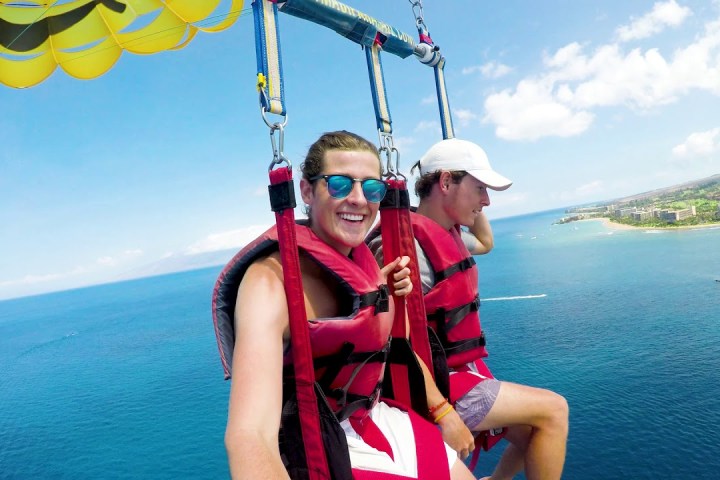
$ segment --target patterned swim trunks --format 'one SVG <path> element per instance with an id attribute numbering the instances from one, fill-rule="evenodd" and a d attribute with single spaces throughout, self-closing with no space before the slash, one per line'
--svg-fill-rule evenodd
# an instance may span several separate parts
<path id="1" fill-rule="evenodd" d="M 498 379 L 487 379 L 482 381 L 478 384 L 464 396 L 459 399 L 455 405 L 455 409 L 466 425 L 471 428 L 478 425 L 486 416 L 492 407 L 497 397 L 501 383 Z"/>

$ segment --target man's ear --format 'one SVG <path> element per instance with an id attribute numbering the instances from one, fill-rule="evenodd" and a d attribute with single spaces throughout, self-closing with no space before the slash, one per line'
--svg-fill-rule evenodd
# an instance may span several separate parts
<path id="1" fill-rule="evenodd" d="M 448 192 L 450 184 L 452 184 L 452 174 L 448 171 L 442 171 L 438 181 L 441 192 L 446 193 Z"/>
<path id="2" fill-rule="evenodd" d="M 312 201 L 314 193 L 313 190 L 313 184 L 306 179 L 301 177 L 300 184 L 300 190 L 302 199 L 304 203 L 309 205 Z"/>

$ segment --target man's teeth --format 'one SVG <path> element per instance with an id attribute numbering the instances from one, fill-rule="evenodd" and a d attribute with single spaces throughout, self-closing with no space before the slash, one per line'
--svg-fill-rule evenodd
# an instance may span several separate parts
<path id="1" fill-rule="evenodd" d="M 340 213 L 340 218 L 345 220 L 352 221 L 360 221 L 363 219 L 363 215 L 355 214 Z"/>

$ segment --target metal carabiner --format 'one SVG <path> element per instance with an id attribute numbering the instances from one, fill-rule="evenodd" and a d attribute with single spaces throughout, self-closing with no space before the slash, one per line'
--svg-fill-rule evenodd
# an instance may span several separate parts
<path id="1" fill-rule="evenodd" d="M 267 116 L 268 113 L 270 113 L 267 109 L 265 105 L 270 105 L 270 101 L 264 89 L 259 89 L 261 98 L 260 103 L 261 115 L 264 121 L 269 128 L 273 129 L 277 125 L 286 126 L 288 119 L 288 115 L 277 115 L 282 118 L 282 122 L 272 122 Z"/>
<path id="2" fill-rule="evenodd" d="M 284 129 L 287 119 L 286 117 L 285 122 L 280 123 L 278 122 L 271 124 L 267 124 L 270 128 L 270 136 L 273 153 L 273 159 L 268 168 L 268 171 L 272 171 L 274 167 L 283 163 L 287 164 L 287 168 L 291 170 L 292 165 L 289 159 L 284 154 Z M 275 131 L 279 131 L 277 143 L 276 144 Z"/>
<path id="3" fill-rule="evenodd" d="M 395 167 L 392 161 L 392 150 L 395 149 L 393 142 L 392 134 L 383 132 L 378 129 L 380 147 L 378 149 L 378 154 L 382 165 L 383 161 L 383 157 L 385 157 L 385 169 L 383 173 L 383 176 L 389 179 L 393 179 L 397 178 Z"/>
<path id="4" fill-rule="evenodd" d="M 407 181 L 407 177 L 401 173 L 400 168 L 400 154 L 398 149 L 394 146 L 391 149 L 391 155 L 393 151 L 395 154 L 395 166 L 396 176 L 401 178 L 402 180 L 406 182 Z"/>
<path id="5" fill-rule="evenodd" d="M 416 26 L 421 34 L 427 34 L 428 30 L 426 25 L 424 21 L 424 14 L 422 2 L 421 0 L 409 0 L 409 2 L 412 6 L 412 10 L 415 17 L 416 22 Z"/>

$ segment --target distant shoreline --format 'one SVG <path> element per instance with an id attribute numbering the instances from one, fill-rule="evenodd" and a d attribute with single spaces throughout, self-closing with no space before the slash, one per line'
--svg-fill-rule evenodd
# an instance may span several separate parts
<path id="1" fill-rule="evenodd" d="M 609 218 L 603 217 L 598 217 L 596 218 L 592 218 L 577 220 L 576 221 L 581 222 L 598 221 L 602 223 L 604 227 L 613 230 L 667 230 L 671 231 L 680 230 L 689 230 L 720 227 L 720 222 L 716 223 L 711 223 L 699 225 L 690 225 L 675 227 L 658 227 L 636 226 L 612 222 Z"/>

